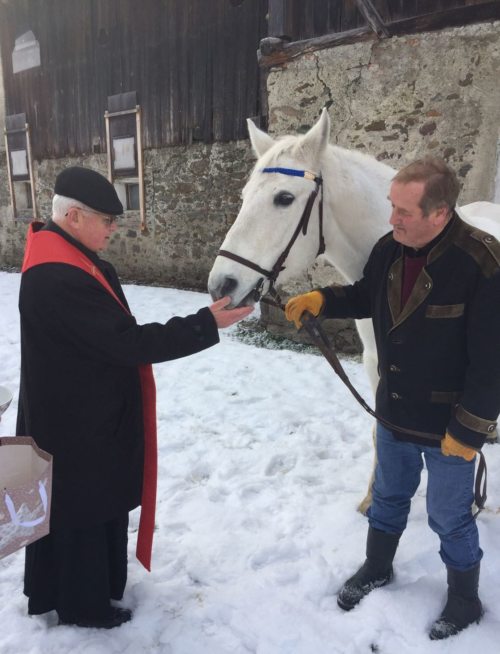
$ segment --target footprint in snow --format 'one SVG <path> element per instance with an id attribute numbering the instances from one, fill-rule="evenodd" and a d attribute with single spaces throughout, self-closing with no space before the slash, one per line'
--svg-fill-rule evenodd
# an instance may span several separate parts
<path id="1" fill-rule="evenodd" d="M 289 542 L 282 544 L 264 548 L 250 559 L 251 567 L 255 570 L 263 568 L 275 563 L 293 562 L 301 558 L 303 554 L 293 542 Z"/>
<path id="2" fill-rule="evenodd" d="M 271 476 L 279 474 L 286 474 L 292 470 L 295 466 L 297 461 L 296 456 L 284 454 L 286 455 L 277 455 L 272 457 L 265 470 L 265 473 L 267 476 Z"/>

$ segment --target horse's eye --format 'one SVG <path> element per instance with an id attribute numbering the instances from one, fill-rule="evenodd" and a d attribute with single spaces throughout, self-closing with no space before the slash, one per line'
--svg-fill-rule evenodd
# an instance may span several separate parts
<path id="1" fill-rule="evenodd" d="M 285 191 L 280 191 L 274 198 L 274 204 L 278 206 L 288 206 L 294 201 L 295 197 L 292 193 Z"/>

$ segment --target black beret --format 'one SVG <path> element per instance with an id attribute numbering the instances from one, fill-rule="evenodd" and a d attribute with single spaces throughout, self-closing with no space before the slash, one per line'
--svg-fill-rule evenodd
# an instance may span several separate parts
<path id="1" fill-rule="evenodd" d="M 119 215 L 123 213 L 123 206 L 119 199 L 114 186 L 102 175 L 96 171 L 86 168 L 76 166 L 66 168 L 57 176 L 54 189 L 55 194 L 67 197 L 76 200 L 97 211 L 104 214 Z"/>

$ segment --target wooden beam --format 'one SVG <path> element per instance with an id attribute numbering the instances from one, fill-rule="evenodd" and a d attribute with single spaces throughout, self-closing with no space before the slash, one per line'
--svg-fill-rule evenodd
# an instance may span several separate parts
<path id="1" fill-rule="evenodd" d="M 450 27 L 457 27 L 477 23 L 500 19 L 500 2 L 497 0 L 450 9 L 446 9 L 408 19 L 403 19 L 389 23 L 390 30 L 392 35 L 400 35 L 410 33 L 429 31 L 433 31 Z"/>
<path id="2" fill-rule="evenodd" d="M 6 129 L 4 129 L 5 139 L 6 163 L 7 167 L 8 181 L 9 190 L 11 201 L 12 212 L 13 218 L 17 217 L 16 199 L 12 177 L 12 172 L 10 162 L 10 154 L 8 138 Z"/>
<path id="3" fill-rule="evenodd" d="M 379 36 L 389 37 L 391 35 L 389 30 L 373 3 L 372 0 L 355 0 L 358 9 L 375 33 Z"/>
<path id="4" fill-rule="evenodd" d="M 293 31 L 293 15 L 292 17 L 293 5 L 287 0 L 268 0 L 268 36 L 281 38 L 286 37 L 288 40 L 292 40 L 294 36 Z"/>
<path id="5" fill-rule="evenodd" d="M 259 49 L 257 55 L 259 66 L 264 67 L 278 66 L 305 54 L 327 48 L 354 43 L 359 41 L 373 39 L 373 33 L 371 29 L 366 26 L 343 32 L 328 34 L 320 37 L 289 43 L 285 41 L 278 39 L 269 38 L 261 40 Z"/>
<path id="6" fill-rule="evenodd" d="M 391 36 L 395 36 L 442 29 L 449 27 L 454 27 L 500 19 L 500 2 L 496 0 L 491 0 L 483 3 L 438 11 L 420 16 L 395 21 L 385 24 Z M 280 66 L 305 54 L 319 50 L 368 40 L 374 36 L 373 27 L 364 27 L 305 40 L 288 43 L 284 40 L 276 38 L 262 39 L 257 54 L 259 66 L 264 67 Z"/>
<path id="7" fill-rule="evenodd" d="M 107 110 L 106 110 L 104 115 L 105 119 L 106 142 L 107 156 L 108 180 L 112 185 L 114 181 L 113 178 L 112 153 L 111 148 L 112 148 L 110 132 L 109 114 Z"/>
<path id="8" fill-rule="evenodd" d="M 145 187 L 144 174 L 143 155 L 142 132 L 142 128 L 141 109 L 140 105 L 136 105 L 136 135 L 137 139 L 136 144 L 139 191 L 140 211 L 140 219 L 141 221 L 140 226 L 141 232 L 146 232 L 147 230 L 145 208 Z"/>
<path id="9" fill-rule="evenodd" d="M 32 212 L 33 220 L 37 220 L 38 216 L 38 210 L 37 208 L 36 193 L 34 176 L 30 133 L 29 125 L 27 122 L 25 126 L 26 132 L 26 139 L 27 155 L 28 165 L 30 180 L 30 188 L 32 204 Z"/>

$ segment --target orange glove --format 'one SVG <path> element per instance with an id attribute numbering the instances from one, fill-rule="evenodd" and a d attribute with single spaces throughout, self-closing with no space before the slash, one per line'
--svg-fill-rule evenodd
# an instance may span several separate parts
<path id="1" fill-rule="evenodd" d="M 477 451 L 468 446 L 462 444 L 458 441 L 450 434 L 447 432 L 444 439 L 441 442 L 441 450 L 443 455 L 448 456 L 452 455 L 461 457 L 467 461 L 472 461 L 476 455 Z"/>
<path id="2" fill-rule="evenodd" d="M 287 303 L 285 309 L 285 315 L 288 320 L 294 322 L 297 329 L 302 328 L 301 318 L 302 314 L 307 311 L 313 315 L 318 316 L 323 306 L 325 300 L 323 294 L 319 291 L 315 290 L 292 298 Z"/>

